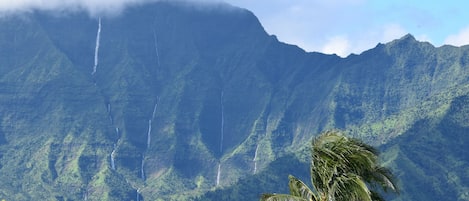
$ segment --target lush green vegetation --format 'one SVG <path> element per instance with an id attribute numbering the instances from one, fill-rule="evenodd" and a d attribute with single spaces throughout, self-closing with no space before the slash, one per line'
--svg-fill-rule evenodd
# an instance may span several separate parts
<path id="1" fill-rule="evenodd" d="M 395 199 L 431 200 L 432 196 L 441 200 L 468 200 L 466 143 L 467 116 L 460 111 L 467 111 L 463 97 L 469 94 L 469 47 L 434 47 L 427 43 L 419 43 L 410 35 L 387 44 L 382 44 L 362 54 L 345 58 L 317 53 L 307 53 L 295 46 L 282 43 L 267 34 L 252 13 L 225 5 L 215 5 L 216 9 L 201 9 L 176 3 L 159 2 L 127 9 L 119 16 L 103 16 L 97 73 L 92 76 L 98 20 L 80 12 L 63 14 L 38 12 L 0 17 L 0 200 L 78 200 L 100 198 L 111 200 L 135 200 L 138 196 L 147 200 L 257 200 L 262 192 L 286 193 L 283 181 L 293 171 L 303 180 L 308 177 L 309 143 L 314 134 L 333 128 L 344 130 L 349 135 L 381 147 L 385 165 L 397 171 L 397 177 L 403 184 L 402 195 Z"/>

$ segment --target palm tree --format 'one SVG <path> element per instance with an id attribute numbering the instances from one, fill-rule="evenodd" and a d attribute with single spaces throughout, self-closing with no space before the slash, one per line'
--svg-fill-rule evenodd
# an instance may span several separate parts
<path id="1" fill-rule="evenodd" d="M 304 183 L 300 180 L 291 175 L 289 175 L 289 182 L 290 194 L 263 194 L 261 198 L 261 201 L 321 201 L 316 192 L 314 192 Z"/>
<path id="2" fill-rule="evenodd" d="M 338 131 L 327 131 L 312 141 L 311 181 L 314 188 L 312 191 L 305 183 L 290 175 L 289 182 L 290 194 L 264 194 L 260 201 L 377 201 L 384 200 L 376 190 L 382 188 L 385 192 L 390 191 L 398 192 L 390 170 L 379 165 L 378 160 L 378 153 L 376 149 L 358 140 L 345 137 Z"/>

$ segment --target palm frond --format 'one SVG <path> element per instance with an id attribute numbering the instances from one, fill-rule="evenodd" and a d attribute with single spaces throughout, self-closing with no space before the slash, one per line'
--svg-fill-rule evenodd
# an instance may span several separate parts
<path id="1" fill-rule="evenodd" d="M 314 191 L 310 189 L 307 185 L 300 180 L 290 175 L 289 180 L 290 195 L 276 194 L 267 194 L 262 197 L 261 201 L 295 201 L 300 200 L 317 201 L 321 200 L 336 201 L 378 201 L 385 200 L 374 190 L 382 187 L 386 193 L 387 189 L 398 193 L 398 189 L 390 170 L 379 165 L 378 156 L 378 151 L 374 148 L 356 139 L 348 138 L 337 131 L 328 131 L 315 138 L 312 142 L 311 180 Z"/>
<path id="2" fill-rule="evenodd" d="M 371 195 L 370 191 L 368 187 L 359 176 L 351 173 L 350 173 L 339 176 L 335 179 L 334 183 L 329 191 L 332 198 L 336 201 L 351 201 L 349 200 L 358 201 L 372 201 Z"/>
<path id="3" fill-rule="evenodd" d="M 289 175 L 289 181 L 290 195 L 307 199 L 308 200 L 314 201 L 318 201 L 318 197 L 317 196 L 305 183 L 291 175 Z"/>
<path id="4" fill-rule="evenodd" d="M 298 197 L 292 195 L 284 194 L 263 194 L 260 200 L 261 201 L 311 201 L 309 200 L 304 198 Z"/>
<path id="5" fill-rule="evenodd" d="M 385 201 L 385 199 L 378 193 L 374 191 L 370 191 L 371 193 L 371 197 L 373 201 Z"/>
<path id="6" fill-rule="evenodd" d="M 365 178 L 365 181 L 371 184 L 376 184 L 380 185 L 376 187 L 382 187 L 384 191 L 387 192 L 390 190 L 394 192 L 399 193 L 399 188 L 398 190 L 397 184 L 393 175 L 389 169 L 384 167 L 375 167 L 375 169 L 368 174 Z"/>

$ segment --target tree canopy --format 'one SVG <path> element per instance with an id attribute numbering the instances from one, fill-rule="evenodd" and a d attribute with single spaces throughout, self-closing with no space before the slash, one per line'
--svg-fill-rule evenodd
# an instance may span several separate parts
<path id="1" fill-rule="evenodd" d="M 380 165 L 378 159 L 379 152 L 373 147 L 353 138 L 348 138 L 338 131 L 328 131 L 323 133 L 312 141 L 311 181 L 313 185 L 312 190 L 303 182 L 293 176 L 289 175 L 289 182 L 290 194 L 263 194 L 260 201 L 373 201 L 384 200 L 379 190 L 399 192 L 390 170 Z"/>

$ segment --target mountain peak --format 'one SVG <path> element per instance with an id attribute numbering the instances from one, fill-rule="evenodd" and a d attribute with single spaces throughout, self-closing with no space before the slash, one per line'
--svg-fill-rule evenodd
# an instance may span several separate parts
<path id="1" fill-rule="evenodd" d="M 401 49 L 407 49 L 411 47 L 414 47 L 419 46 L 423 48 L 434 48 L 434 47 L 431 43 L 427 42 L 419 41 L 412 35 L 411 34 L 407 34 L 402 37 L 398 39 L 392 41 L 386 44 L 387 47 L 394 49 L 394 48 Z"/>
<path id="2" fill-rule="evenodd" d="M 408 44 L 417 43 L 420 41 L 417 41 L 415 37 L 411 34 L 409 33 L 405 35 L 398 39 L 396 39 L 390 42 L 389 44 Z"/>
<path id="3" fill-rule="evenodd" d="M 409 33 L 405 35 L 399 39 L 397 40 L 404 40 L 417 41 L 413 35 Z"/>

